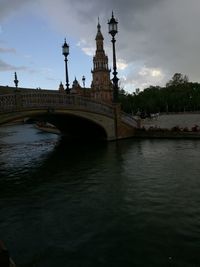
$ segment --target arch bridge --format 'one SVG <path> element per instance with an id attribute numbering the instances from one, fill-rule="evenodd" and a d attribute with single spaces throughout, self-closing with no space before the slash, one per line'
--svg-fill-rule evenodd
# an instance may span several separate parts
<path id="1" fill-rule="evenodd" d="M 0 95 L 0 125 L 20 119 L 27 118 L 32 118 L 36 120 L 45 120 L 55 125 L 62 133 L 70 135 L 71 137 L 88 138 L 99 138 L 107 140 L 116 140 L 133 136 L 136 128 L 138 128 L 138 122 L 129 115 L 122 112 L 119 104 L 110 105 L 102 102 L 98 102 L 88 98 L 69 94 L 61 93 L 57 91 L 43 90 L 18 90 L 13 93 Z"/>

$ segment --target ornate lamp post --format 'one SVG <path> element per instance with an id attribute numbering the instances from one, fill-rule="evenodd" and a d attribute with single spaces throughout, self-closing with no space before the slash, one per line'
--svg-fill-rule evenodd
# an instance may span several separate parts
<path id="1" fill-rule="evenodd" d="M 17 73 L 15 71 L 14 75 L 15 79 L 14 80 L 15 86 L 17 89 L 19 81 L 17 78 Z"/>
<path id="2" fill-rule="evenodd" d="M 118 90 L 119 92 L 118 83 L 119 79 L 117 77 L 118 71 L 117 73 L 116 58 L 115 45 L 116 39 L 115 41 L 115 36 L 118 32 L 118 28 L 117 25 L 118 23 L 114 17 L 113 13 L 112 11 L 112 16 L 110 20 L 111 21 L 108 21 L 109 34 L 111 34 L 112 38 L 111 43 L 112 41 L 113 47 L 113 76 L 114 76 L 112 80 L 113 82 L 114 87 L 113 94 L 113 100 L 116 104 L 118 101 Z"/>
<path id="3" fill-rule="evenodd" d="M 68 61 L 67 57 L 69 54 L 69 46 L 66 42 L 66 38 L 65 41 L 62 47 L 62 54 L 64 55 L 65 59 L 64 58 L 65 63 L 66 75 L 66 92 L 68 93 L 70 92 L 69 85 L 68 70 L 67 61 Z"/>

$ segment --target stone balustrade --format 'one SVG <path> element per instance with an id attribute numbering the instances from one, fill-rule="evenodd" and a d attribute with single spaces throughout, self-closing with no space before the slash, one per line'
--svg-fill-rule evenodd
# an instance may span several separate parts
<path id="1" fill-rule="evenodd" d="M 104 114 L 108 116 L 114 116 L 113 106 L 107 104 L 94 101 L 88 98 L 78 96 L 62 94 L 53 92 L 54 93 L 47 93 L 38 91 L 35 93 L 22 93 L 18 92 L 15 94 L 10 94 L 0 95 L 0 113 L 20 111 L 24 110 L 33 109 L 47 108 L 52 109 L 64 109 L 68 108 L 73 109 L 77 108 L 99 113 Z"/>

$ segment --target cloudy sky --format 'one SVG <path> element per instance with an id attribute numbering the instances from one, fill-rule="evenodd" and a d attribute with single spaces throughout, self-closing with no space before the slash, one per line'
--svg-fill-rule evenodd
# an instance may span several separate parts
<path id="1" fill-rule="evenodd" d="M 99 17 L 104 37 L 105 50 L 109 57 L 109 64 L 112 68 L 112 51 L 111 38 L 108 33 L 107 24 L 113 10 L 119 24 L 119 32 L 116 38 L 117 59 L 120 84 L 126 91 L 133 92 L 137 88 L 144 88 L 150 85 L 163 85 L 177 72 L 188 75 L 190 80 L 200 82 L 200 0 L 194 0 L 89 0 L 0 0 L 0 84 L 13 86 L 14 72 L 17 72 L 21 87 L 35 87 L 57 89 L 61 80 L 65 84 L 64 60 L 61 49 L 65 36 L 70 46 L 70 53 L 68 57 L 69 77 L 71 85 L 75 77 L 81 82 L 82 76 L 86 76 L 86 86 L 90 86 L 91 80 L 92 57 L 95 51 L 95 39 L 97 22 Z"/>

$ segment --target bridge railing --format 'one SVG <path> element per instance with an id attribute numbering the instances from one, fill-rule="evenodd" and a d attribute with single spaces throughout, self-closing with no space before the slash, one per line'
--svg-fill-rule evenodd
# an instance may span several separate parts
<path id="1" fill-rule="evenodd" d="M 12 95 L 7 94 L 5 95 L 1 95 L 0 98 L 0 112 L 9 111 L 11 111 L 15 109 L 16 103 L 16 97 L 13 93 Z"/>
<path id="2" fill-rule="evenodd" d="M 52 93 L 38 92 L 34 93 L 23 93 L 17 92 L 16 94 L 12 94 L 0 95 L 0 113 L 13 112 L 26 110 L 33 109 L 52 109 L 50 110 L 57 109 L 81 109 L 99 113 L 104 114 L 110 116 L 114 116 L 114 113 L 112 105 L 108 105 L 104 103 L 97 102 L 87 98 L 79 96 L 62 94 L 53 92 Z"/>

